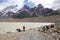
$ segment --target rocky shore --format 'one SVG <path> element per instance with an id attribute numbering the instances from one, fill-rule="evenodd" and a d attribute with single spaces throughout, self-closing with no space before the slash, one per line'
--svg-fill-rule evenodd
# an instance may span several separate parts
<path id="1" fill-rule="evenodd" d="M 10 33 L 0 34 L 0 40 L 56 40 L 56 38 L 51 35 L 50 35 L 46 33 L 41 32 L 36 29 L 31 29 L 33 30 L 29 30 L 24 32 L 14 32 Z"/>

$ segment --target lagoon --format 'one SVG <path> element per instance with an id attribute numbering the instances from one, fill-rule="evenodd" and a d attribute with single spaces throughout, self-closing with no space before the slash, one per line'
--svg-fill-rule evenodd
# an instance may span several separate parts
<path id="1" fill-rule="evenodd" d="M 20 28 L 22 31 L 24 25 L 26 29 L 27 30 L 31 28 L 34 28 L 41 27 L 45 25 L 49 25 L 54 24 L 56 23 L 52 23 L 40 22 L 0 22 L 0 33 L 7 32 L 15 32 L 17 28 Z"/>

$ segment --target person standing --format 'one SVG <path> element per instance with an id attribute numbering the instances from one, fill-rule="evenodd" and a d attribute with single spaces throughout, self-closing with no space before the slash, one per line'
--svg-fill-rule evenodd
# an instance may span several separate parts
<path id="1" fill-rule="evenodd" d="M 23 26 L 23 30 L 25 33 L 25 26 Z"/>

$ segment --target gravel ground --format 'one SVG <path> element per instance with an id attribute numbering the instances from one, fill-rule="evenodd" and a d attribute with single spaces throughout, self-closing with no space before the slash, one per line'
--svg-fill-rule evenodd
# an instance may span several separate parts
<path id="1" fill-rule="evenodd" d="M 28 30 L 30 31 L 22 32 L 18 32 L 12 33 L 0 34 L 0 40 L 56 40 L 54 37 L 45 33 L 39 32 L 41 31 L 33 30 Z"/>

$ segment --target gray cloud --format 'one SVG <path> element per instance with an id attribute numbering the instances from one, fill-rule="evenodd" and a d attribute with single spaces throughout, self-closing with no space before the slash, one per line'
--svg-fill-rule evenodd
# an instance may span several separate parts
<path id="1" fill-rule="evenodd" d="M 60 0 L 54 0 L 53 7 L 53 9 L 57 10 L 55 9 L 60 9 Z"/>
<path id="2" fill-rule="evenodd" d="M 54 3 L 55 4 L 60 3 L 60 0 L 55 0 Z"/>
<path id="3" fill-rule="evenodd" d="M 6 0 L 7 2 L 0 3 L 0 10 L 1 10 L 7 7 L 8 6 L 14 5 L 18 5 L 17 9 L 19 9 L 23 7 L 24 5 L 24 0 Z"/>

